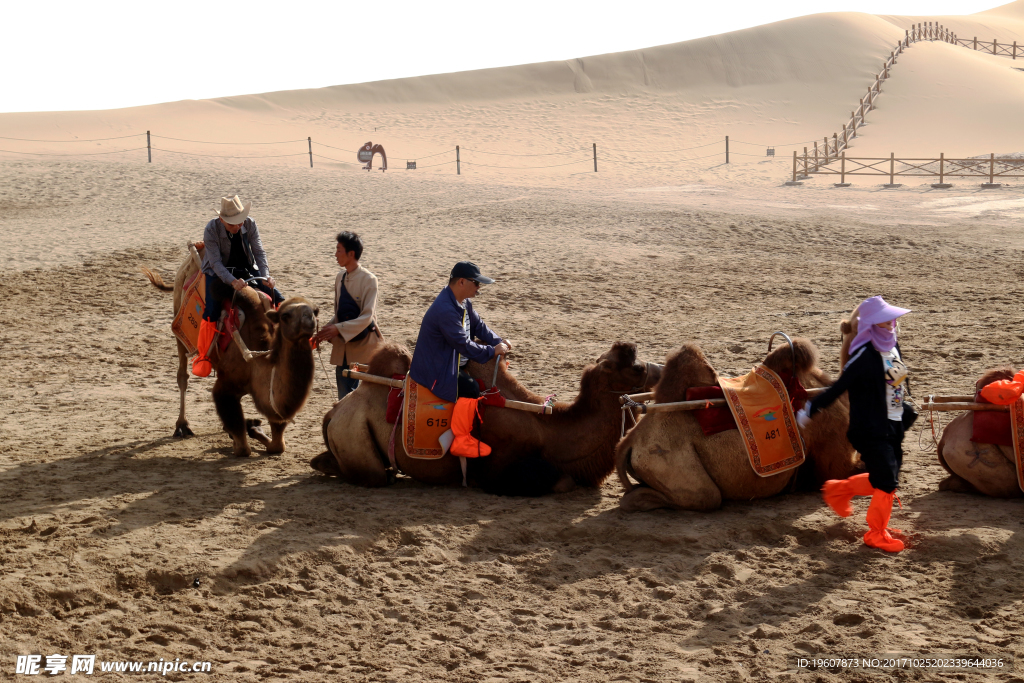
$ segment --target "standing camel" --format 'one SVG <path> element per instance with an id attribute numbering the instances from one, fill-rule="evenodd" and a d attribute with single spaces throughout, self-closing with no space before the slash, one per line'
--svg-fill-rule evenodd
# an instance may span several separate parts
<path id="1" fill-rule="evenodd" d="M 287 424 L 303 406 L 311 389 L 314 369 L 313 352 L 307 340 L 315 332 L 318 309 L 303 298 L 293 298 L 282 303 L 277 311 L 267 309 L 266 298 L 250 287 L 234 294 L 235 304 L 246 318 L 238 333 L 248 350 L 265 353 L 247 362 L 234 342 L 222 352 L 215 347 L 212 360 L 218 376 L 212 391 L 216 409 L 226 431 L 232 436 L 234 456 L 242 457 L 251 456 L 247 435 L 263 443 L 271 455 L 284 451 L 283 433 Z M 160 275 L 147 268 L 142 270 L 152 284 L 163 291 L 173 291 L 175 316 L 182 303 L 184 283 L 199 269 L 204 248 L 200 242 L 196 250 L 179 266 L 173 287 L 166 285 Z M 177 379 L 180 395 L 180 407 L 174 437 L 194 436 L 185 415 L 185 399 L 189 378 L 187 349 L 177 340 L 179 362 Z M 258 428 L 259 420 L 245 420 L 240 401 L 245 394 L 251 394 L 257 409 L 268 418 L 272 432 L 270 439 Z"/>
<path id="2" fill-rule="evenodd" d="M 579 486 L 597 487 L 614 470 L 614 449 L 620 430 L 619 395 L 651 387 L 660 375 L 660 366 L 636 361 L 636 345 L 619 342 L 583 371 L 579 395 L 571 402 L 556 402 L 551 416 L 481 405 L 482 424 L 476 436 L 493 448 L 490 456 L 469 459 L 467 477 L 470 483 L 494 494 L 534 496 Z M 385 421 L 387 387 L 365 383 L 352 394 L 336 404 L 324 418 L 324 435 L 328 450 L 310 462 L 314 469 L 361 486 L 382 486 L 388 484 L 388 448 L 393 426 Z M 449 454 L 433 461 L 409 458 L 399 437 L 393 442 L 397 469 L 416 480 L 432 484 L 457 485 L 464 481 L 459 460 Z M 381 375 L 404 374 L 411 359 L 404 348 L 388 344 L 371 359 L 369 373 Z M 505 396 L 537 403 L 537 396 L 525 390 L 501 366 L 497 381 Z M 485 374 L 493 361 L 472 371 L 474 375 Z"/>
<path id="3" fill-rule="evenodd" d="M 661 508 L 707 511 L 719 508 L 724 500 L 748 500 L 775 495 L 785 490 L 797 475 L 797 468 L 763 478 L 754 472 L 738 431 L 730 430 L 706 436 L 692 411 L 650 413 L 644 416 L 617 446 L 617 471 L 625 492 L 619 506 L 625 511 L 640 511 Z M 857 457 L 846 437 L 849 420 L 848 403 L 844 395 L 802 432 L 809 460 L 800 469 L 811 467 L 818 487 L 827 479 L 843 479 L 853 474 Z M 718 376 L 697 345 L 690 343 L 669 354 L 661 379 L 655 389 L 655 403 L 684 401 L 687 388 L 718 385 Z M 830 378 L 817 367 L 818 352 L 811 342 L 802 338 L 793 338 L 795 357 L 787 345 L 780 346 L 766 357 L 764 364 L 778 374 L 794 371 L 805 388 L 822 387 L 831 384 Z M 632 484 L 629 475 L 641 482 L 639 486 Z"/>

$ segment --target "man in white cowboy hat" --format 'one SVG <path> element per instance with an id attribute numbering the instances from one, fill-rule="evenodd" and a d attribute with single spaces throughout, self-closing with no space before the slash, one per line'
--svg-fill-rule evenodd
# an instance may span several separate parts
<path id="1" fill-rule="evenodd" d="M 231 297 L 233 292 L 252 286 L 270 298 L 276 306 L 284 300 L 283 294 L 275 288 L 274 280 L 270 275 L 266 256 L 255 221 L 249 217 L 252 202 L 242 202 L 236 194 L 232 197 L 222 197 L 219 215 L 207 223 L 204 232 L 205 251 L 202 268 L 206 278 L 205 308 L 200 326 L 198 341 L 198 353 L 193 362 L 193 374 L 204 377 L 210 374 L 213 366 L 206 355 L 216 335 L 216 326 L 221 314 L 223 299 Z M 258 276 L 266 279 L 249 284 L 245 280 Z"/>

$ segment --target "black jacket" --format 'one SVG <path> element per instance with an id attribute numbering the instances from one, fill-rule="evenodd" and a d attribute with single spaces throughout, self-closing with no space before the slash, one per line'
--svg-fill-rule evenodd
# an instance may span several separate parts
<path id="1" fill-rule="evenodd" d="M 891 427 L 888 415 L 886 384 L 884 365 L 881 355 L 870 342 L 857 349 L 846 365 L 837 381 L 827 390 L 812 401 L 809 410 L 810 416 L 828 407 L 845 392 L 849 391 L 850 421 L 847 437 L 853 445 L 866 439 L 884 439 L 888 437 Z"/>

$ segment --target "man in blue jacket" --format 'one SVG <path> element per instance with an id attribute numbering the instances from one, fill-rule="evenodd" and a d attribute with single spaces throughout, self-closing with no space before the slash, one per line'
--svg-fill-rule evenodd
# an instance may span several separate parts
<path id="1" fill-rule="evenodd" d="M 497 355 L 504 356 L 510 349 L 510 343 L 497 336 L 482 320 L 473 308 L 471 300 L 479 291 L 481 285 L 494 283 L 493 279 L 483 276 L 478 266 L 470 261 L 456 263 L 450 274 L 449 282 L 431 304 L 422 321 L 409 373 L 413 380 L 443 400 L 456 403 L 453 423 L 467 423 L 465 412 L 469 414 L 468 424 L 472 425 L 472 416 L 476 412 L 480 386 L 463 370 L 469 360 L 485 364 Z M 457 452 L 464 444 L 466 435 L 456 434 L 456 440 L 451 447 L 454 455 L 470 455 Z M 472 456 L 478 454 L 474 439 Z"/>

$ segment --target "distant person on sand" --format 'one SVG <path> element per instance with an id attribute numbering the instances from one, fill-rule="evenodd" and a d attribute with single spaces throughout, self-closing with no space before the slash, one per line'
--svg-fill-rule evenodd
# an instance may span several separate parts
<path id="1" fill-rule="evenodd" d="M 903 458 L 902 444 L 905 432 L 916 418 L 916 412 L 904 403 L 908 372 L 897 343 L 896 319 L 911 311 L 888 304 L 880 295 L 861 302 L 852 321 L 857 323 L 856 334 L 850 345 L 850 357 L 837 381 L 825 392 L 805 405 L 797 417 L 802 428 L 818 412 L 826 408 L 845 392 L 849 392 L 850 420 L 847 438 L 860 454 L 868 472 L 843 480 L 828 480 L 822 488 L 824 501 L 842 518 L 852 514 L 850 502 L 854 495 L 872 496 L 867 515 L 868 530 L 863 537 L 866 545 L 890 552 L 900 552 L 904 547 L 903 542 L 891 536 L 888 525 Z"/>
<path id="2" fill-rule="evenodd" d="M 346 231 L 338 234 L 335 258 L 342 270 L 337 274 L 334 286 L 334 301 L 335 315 L 313 339 L 316 345 L 329 340 L 333 346 L 330 361 L 335 366 L 339 401 L 358 387 L 359 381 L 344 377 L 342 371 L 350 367 L 351 363 L 368 363 L 383 338 L 376 323 L 375 308 L 378 291 L 377 277 L 359 264 L 363 249 L 362 241 L 356 233 Z"/>
<path id="3" fill-rule="evenodd" d="M 216 326 L 222 310 L 222 300 L 232 297 L 234 291 L 242 291 L 247 285 L 246 280 L 258 276 L 266 278 L 251 285 L 271 299 L 275 307 L 285 300 L 283 294 L 274 287 L 275 283 L 270 275 L 266 256 L 255 221 L 248 216 L 252 202 L 243 203 L 236 194 L 232 198 L 222 197 L 218 217 L 208 222 L 204 231 L 205 252 L 201 269 L 206 276 L 205 306 L 197 341 L 198 352 L 192 366 L 193 375 L 207 377 L 213 366 L 206 355 L 216 335 Z"/>
<path id="4" fill-rule="evenodd" d="M 409 373 L 414 381 L 428 389 L 437 397 L 456 404 L 452 419 L 452 429 L 455 439 L 450 449 L 453 455 L 471 457 L 490 454 L 490 449 L 469 435 L 476 412 L 480 390 L 478 384 L 464 369 L 469 360 L 484 364 L 496 356 L 505 356 L 512 345 L 490 330 L 473 308 L 471 300 L 479 291 L 481 285 L 494 283 L 493 279 L 483 276 L 478 266 L 468 260 L 456 264 L 450 273 L 448 285 L 441 291 L 429 308 L 422 321 Z M 483 343 L 476 343 L 473 339 L 480 339 Z"/>

